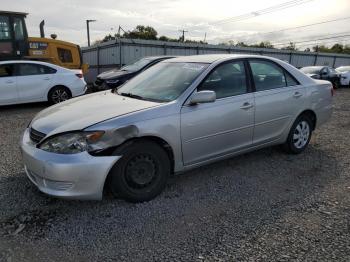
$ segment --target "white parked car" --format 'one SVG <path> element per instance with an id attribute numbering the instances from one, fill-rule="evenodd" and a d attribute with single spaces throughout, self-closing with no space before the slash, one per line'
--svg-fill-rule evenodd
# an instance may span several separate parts
<path id="1" fill-rule="evenodd" d="M 350 87 L 350 66 L 343 66 L 336 68 L 337 71 L 341 73 L 341 79 L 340 81 L 342 86 L 345 86 Z"/>
<path id="2" fill-rule="evenodd" d="M 4 105 L 33 102 L 48 101 L 53 104 L 55 104 L 69 99 L 69 98 L 78 96 L 84 94 L 86 90 L 86 83 L 81 73 L 55 65 L 43 62 L 35 61 L 17 60 L 19 61 L 6 61 L 0 62 L 0 105 Z"/>

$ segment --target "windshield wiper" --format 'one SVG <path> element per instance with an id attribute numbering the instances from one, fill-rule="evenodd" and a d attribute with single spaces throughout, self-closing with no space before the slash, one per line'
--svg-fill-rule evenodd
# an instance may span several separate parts
<path id="1" fill-rule="evenodd" d="M 145 98 L 141 96 L 130 93 L 118 93 L 122 96 L 126 96 L 127 97 L 134 98 L 138 99 L 145 100 Z"/>

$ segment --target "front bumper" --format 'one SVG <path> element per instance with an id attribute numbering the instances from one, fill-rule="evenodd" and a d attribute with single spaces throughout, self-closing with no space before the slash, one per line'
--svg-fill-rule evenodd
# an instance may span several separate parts
<path id="1" fill-rule="evenodd" d="M 21 147 L 25 171 L 32 183 L 36 185 L 39 190 L 49 195 L 63 198 L 87 200 L 98 200 L 102 199 L 105 180 L 110 170 L 113 166 L 120 158 L 120 156 L 95 157 L 86 152 L 75 154 L 66 155 L 47 152 L 40 149 L 36 148 L 34 143 L 29 139 L 29 128 L 24 133 L 21 143 Z"/>
<path id="2" fill-rule="evenodd" d="M 343 86 L 349 86 L 350 80 L 350 79 L 346 78 L 344 78 L 342 77 L 340 81 L 340 84 Z"/>

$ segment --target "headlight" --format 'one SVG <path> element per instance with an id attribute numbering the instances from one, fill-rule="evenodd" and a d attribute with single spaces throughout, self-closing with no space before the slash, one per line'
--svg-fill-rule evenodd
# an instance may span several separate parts
<path id="1" fill-rule="evenodd" d="M 115 84 L 119 82 L 119 79 L 110 79 L 105 81 L 107 82 L 105 83 L 110 84 Z"/>
<path id="2" fill-rule="evenodd" d="M 74 154 L 82 152 L 91 150 L 91 146 L 99 140 L 103 135 L 105 131 L 94 131 L 92 132 L 81 132 L 67 133 L 60 135 L 55 136 L 44 141 L 39 147 L 42 150 L 54 153 L 63 154 Z"/>

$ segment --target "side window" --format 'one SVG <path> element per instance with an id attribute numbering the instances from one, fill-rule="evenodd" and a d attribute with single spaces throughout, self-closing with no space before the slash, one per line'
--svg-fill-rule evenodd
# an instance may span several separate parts
<path id="1" fill-rule="evenodd" d="M 233 62 L 227 63 L 220 65 L 210 73 L 206 79 L 201 85 L 198 89 L 198 91 L 205 90 L 211 90 L 216 92 L 216 96 L 218 99 L 221 98 L 243 94 L 247 92 L 246 76 L 245 71 L 244 63 L 242 61 Z"/>
<path id="2" fill-rule="evenodd" d="M 13 76 L 13 66 L 11 65 L 0 65 L 0 77 L 9 77 Z"/>
<path id="3" fill-rule="evenodd" d="M 58 71 L 55 69 L 47 66 L 43 66 L 42 64 L 41 68 L 42 66 L 42 72 L 43 70 L 44 74 L 54 74 Z"/>
<path id="4" fill-rule="evenodd" d="M 15 40 L 22 40 L 24 39 L 23 20 L 20 18 L 16 17 L 14 18 L 13 29 L 14 27 Z"/>
<path id="5" fill-rule="evenodd" d="M 260 91 L 279 88 L 288 86 L 286 81 L 285 76 L 283 69 L 273 63 L 268 61 L 253 60 L 249 62 L 250 64 L 255 85 L 256 91 Z"/>
<path id="6" fill-rule="evenodd" d="M 299 84 L 289 73 L 285 72 L 286 79 L 287 85 L 288 86 L 292 86 L 299 85 Z"/>
<path id="7" fill-rule="evenodd" d="M 34 64 L 27 64 L 23 63 L 25 64 L 18 64 L 18 75 L 21 76 L 39 75 L 44 74 L 52 74 L 56 72 L 56 70 L 52 68 L 46 66 Z"/>
<path id="8" fill-rule="evenodd" d="M 10 28 L 9 17 L 7 16 L 0 16 L 0 40 L 9 40 L 11 37 L 10 32 Z"/>
<path id="9" fill-rule="evenodd" d="M 69 63 L 73 62 L 72 54 L 70 50 L 62 48 L 57 48 L 58 56 L 61 62 L 64 63 Z"/>

